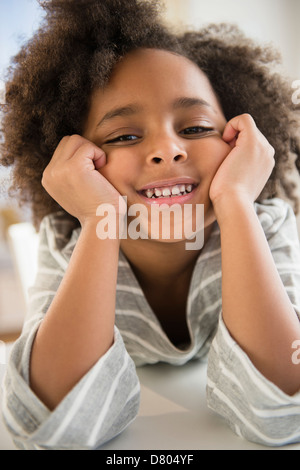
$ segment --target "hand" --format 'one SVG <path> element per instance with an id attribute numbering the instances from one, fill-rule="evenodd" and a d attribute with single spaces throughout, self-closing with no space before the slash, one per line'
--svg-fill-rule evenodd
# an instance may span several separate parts
<path id="1" fill-rule="evenodd" d="M 230 201 L 240 199 L 253 203 L 261 193 L 272 172 L 274 165 L 274 150 L 267 140 L 258 129 L 252 117 L 247 114 L 243 114 L 234 118 L 227 123 L 223 135 L 223 140 L 230 145 L 232 149 L 220 166 L 211 184 L 210 191 L 210 197 L 215 209 L 226 204 L 230 204 Z"/>
<path id="2" fill-rule="evenodd" d="M 106 155 L 101 149 L 91 142 L 78 135 L 64 137 L 59 144 L 49 164 L 44 171 L 42 181 L 43 186 L 53 199 L 57 202 L 69 213 L 78 219 L 82 224 L 86 221 L 95 218 L 98 206 L 102 203 L 108 203 L 114 205 L 118 214 L 119 208 L 119 193 L 99 171 L 106 163 Z"/>

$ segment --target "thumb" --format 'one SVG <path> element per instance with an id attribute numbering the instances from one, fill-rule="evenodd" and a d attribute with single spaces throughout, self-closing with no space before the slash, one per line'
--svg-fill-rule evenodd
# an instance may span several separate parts
<path id="1" fill-rule="evenodd" d="M 94 165 L 96 170 L 99 170 L 105 166 L 107 161 L 106 155 L 102 149 L 96 147 L 93 160 Z"/>
<path id="2" fill-rule="evenodd" d="M 222 138 L 231 148 L 234 148 L 236 144 L 237 139 L 239 132 L 239 131 L 234 128 L 231 124 L 231 122 L 228 122 L 225 127 Z"/>

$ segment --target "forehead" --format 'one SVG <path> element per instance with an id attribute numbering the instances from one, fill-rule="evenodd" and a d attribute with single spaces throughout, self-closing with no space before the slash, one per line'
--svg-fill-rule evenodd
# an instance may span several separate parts
<path id="1" fill-rule="evenodd" d="M 219 107 L 218 100 L 210 83 L 206 76 L 195 63 L 184 57 L 167 51 L 152 49 L 140 49 L 126 55 L 115 67 L 110 78 L 108 85 L 103 89 L 95 91 L 98 99 L 100 100 L 103 107 L 119 105 L 126 101 L 134 101 L 138 100 L 150 102 L 154 100 L 163 104 L 168 98 L 173 100 L 175 96 L 196 96 L 208 102 L 214 107 Z"/>
<path id="2" fill-rule="evenodd" d="M 110 79 L 109 85 L 114 85 L 119 78 L 129 76 L 132 78 L 138 74 L 145 77 L 154 78 L 158 77 L 166 79 L 176 70 L 181 74 L 177 77 L 172 76 L 175 80 L 185 75 L 191 75 L 195 78 L 205 78 L 204 74 L 195 63 L 184 57 L 175 53 L 162 50 L 152 49 L 138 49 L 127 54 L 115 67 Z"/>

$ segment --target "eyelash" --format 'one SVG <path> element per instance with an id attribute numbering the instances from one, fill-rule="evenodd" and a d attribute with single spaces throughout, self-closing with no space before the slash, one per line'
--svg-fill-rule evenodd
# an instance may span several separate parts
<path id="1" fill-rule="evenodd" d="M 140 138 L 134 135 L 128 134 L 124 134 L 126 135 L 122 135 L 115 138 L 106 142 L 108 144 L 122 142 L 126 142 L 135 141 Z M 134 137 L 134 139 L 131 139 L 131 137 Z"/>
<path id="2" fill-rule="evenodd" d="M 186 131 L 190 131 L 191 129 L 195 130 L 196 128 L 197 130 L 201 129 L 201 132 L 187 133 L 183 135 L 189 135 L 202 134 L 204 133 L 213 131 L 214 129 L 210 127 L 197 126 L 193 126 L 188 128 L 187 128 L 182 131 L 181 133 L 185 133 Z"/>
<path id="3" fill-rule="evenodd" d="M 213 128 L 200 126 L 193 126 L 187 128 L 180 132 L 181 135 L 190 136 L 200 135 L 211 132 L 214 130 Z M 105 142 L 107 144 L 121 143 L 125 142 L 126 143 L 135 142 L 141 138 L 137 136 L 132 134 L 125 134 L 112 139 Z M 189 131 L 193 130 L 196 132 L 191 132 Z M 201 130 L 201 132 L 198 131 Z"/>

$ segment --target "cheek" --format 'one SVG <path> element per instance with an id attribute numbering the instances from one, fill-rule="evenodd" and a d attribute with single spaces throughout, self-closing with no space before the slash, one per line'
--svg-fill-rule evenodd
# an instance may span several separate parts
<path id="1" fill-rule="evenodd" d="M 134 170 L 132 166 L 132 162 L 130 156 L 118 154 L 118 155 L 109 154 L 107 157 L 107 162 L 105 166 L 99 171 L 119 192 L 124 193 L 125 189 L 132 181 Z"/>
<path id="2" fill-rule="evenodd" d="M 197 160 L 197 166 L 202 176 L 211 180 L 224 160 L 230 152 L 231 148 L 228 144 L 223 141 L 221 137 L 216 137 L 207 140 L 201 147 L 201 149 L 198 149 Z"/>

